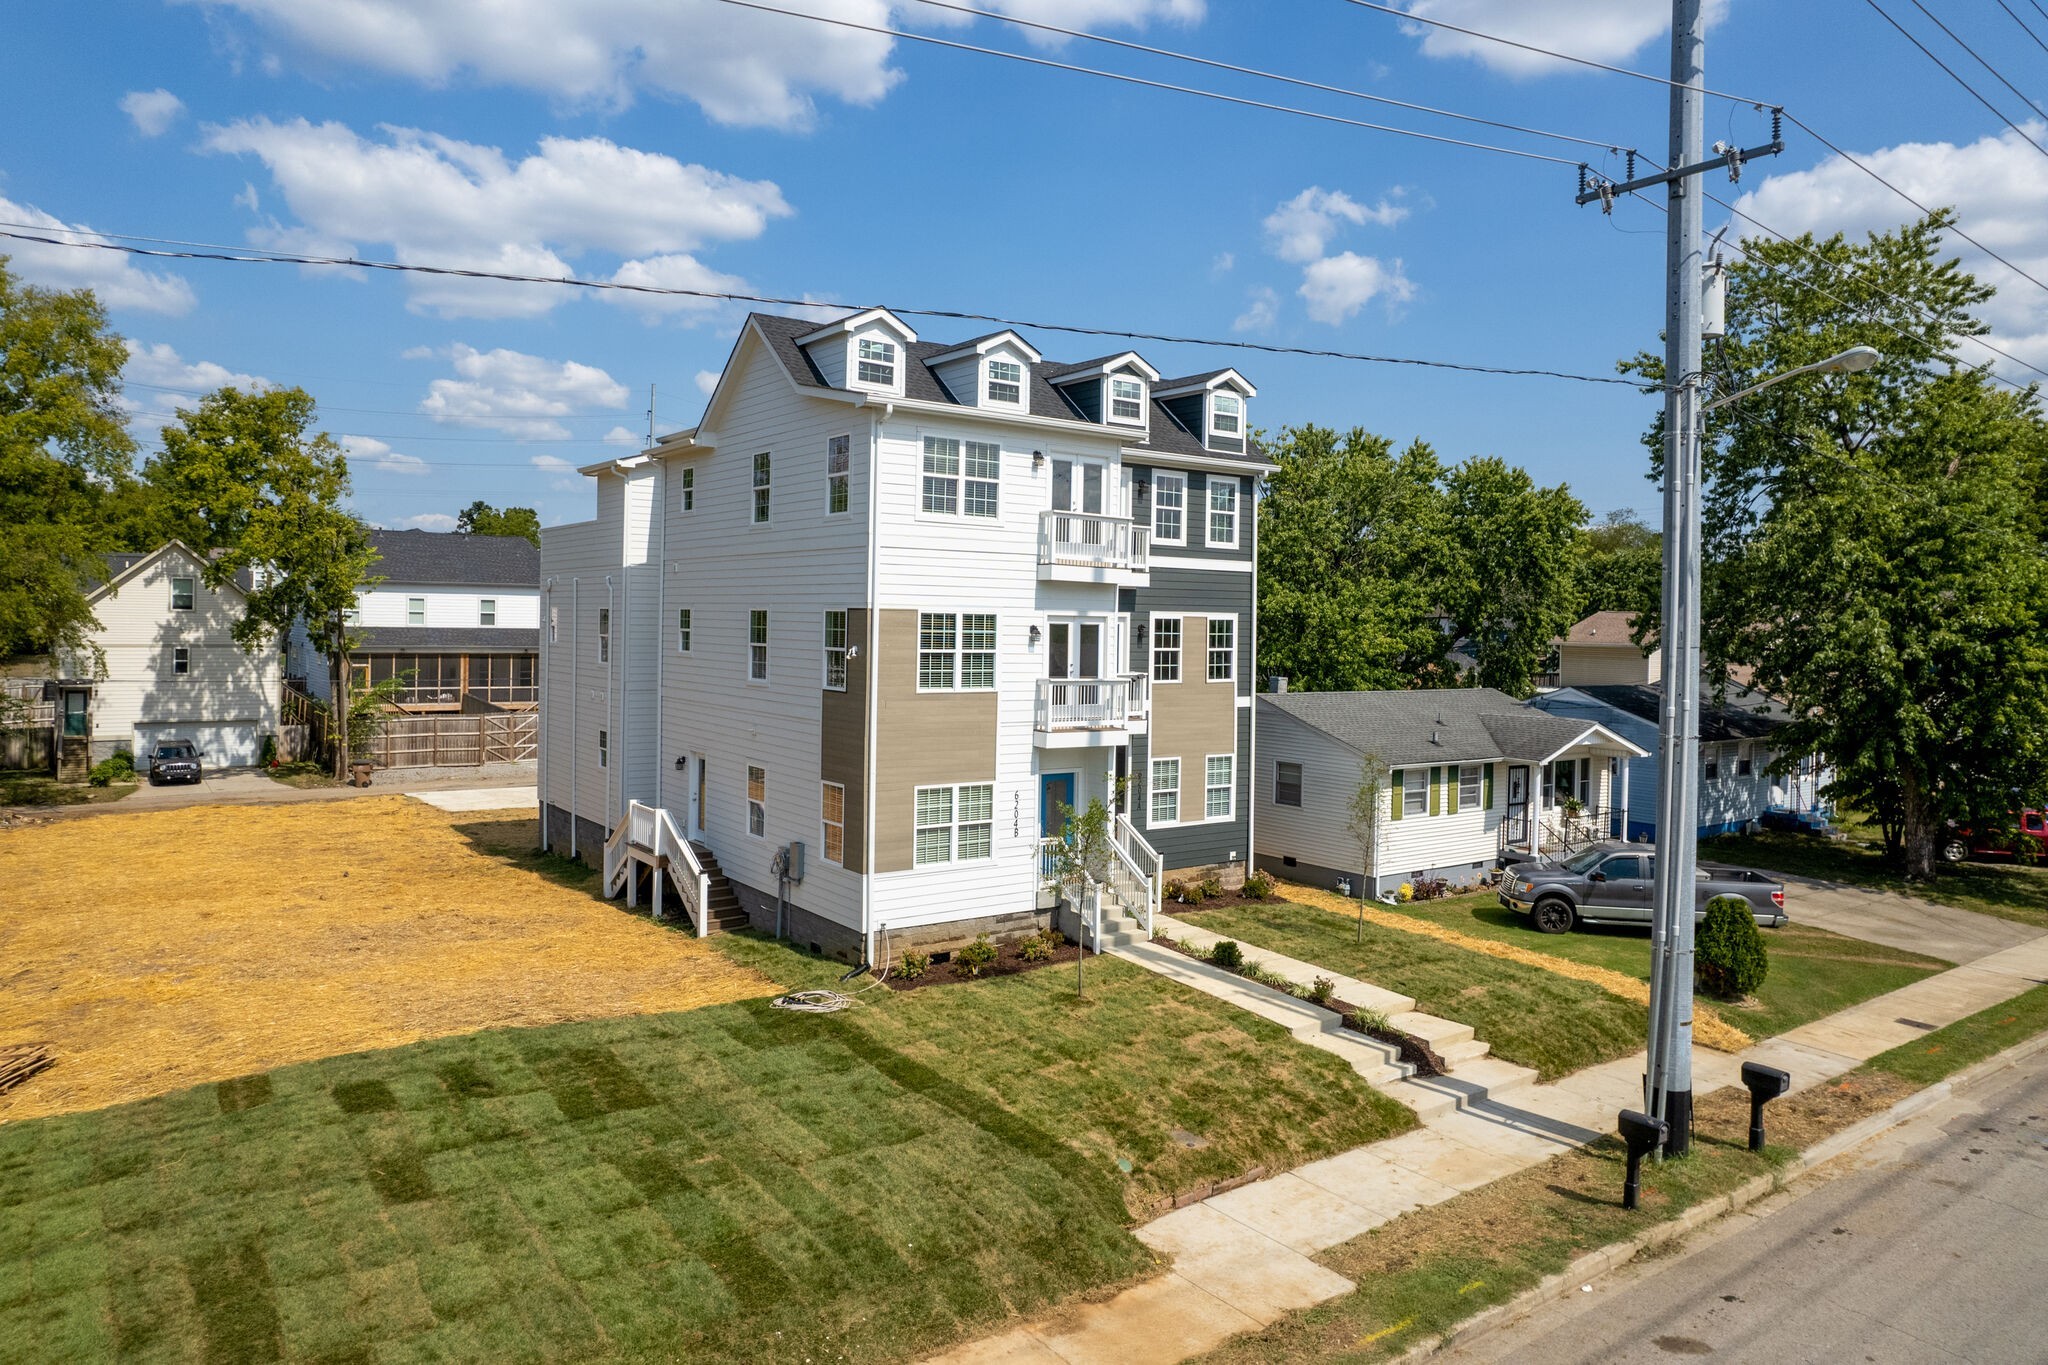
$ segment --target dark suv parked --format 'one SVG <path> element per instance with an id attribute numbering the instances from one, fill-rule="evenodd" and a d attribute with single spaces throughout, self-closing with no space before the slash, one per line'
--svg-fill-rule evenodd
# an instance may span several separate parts
<path id="1" fill-rule="evenodd" d="M 186 782 L 197 783 L 202 780 L 201 755 L 192 741 L 170 740 L 159 743 L 151 753 L 149 763 L 149 780 L 153 785 L 165 782 Z"/>

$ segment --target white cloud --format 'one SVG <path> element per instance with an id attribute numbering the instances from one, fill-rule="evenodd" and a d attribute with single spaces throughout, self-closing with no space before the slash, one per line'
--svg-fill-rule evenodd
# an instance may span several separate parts
<path id="1" fill-rule="evenodd" d="M 1668 6 L 1643 0 L 1414 0 L 1405 7 L 1413 14 L 1577 57 L 1612 63 L 1629 58 L 1669 29 Z M 1426 25 L 1403 24 L 1406 31 L 1421 38 L 1421 49 L 1427 56 L 1471 58 L 1494 70 L 1520 77 L 1582 69 L 1517 48 Z M 1726 13 L 1726 0 L 1706 0 L 1703 17 L 1710 28 Z"/>
<path id="2" fill-rule="evenodd" d="M 192 289 L 180 278 L 137 269 L 132 258 L 114 251 L 85 247 L 61 246 L 0 238 L 0 253 L 11 257 L 11 269 L 25 281 L 58 290 L 92 289 L 102 303 L 110 308 L 178 315 L 189 311 L 197 302 Z M 29 226 L 64 241 L 106 243 L 110 240 L 84 227 L 67 223 L 34 207 L 0 196 L 0 219 Z"/>
<path id="3" fill-rule="evenodd" d="M 423 513 L 397 519 L 393 524 L 393 529 L 417 529 L 438 532 L 446 532 L 455 531 L 459 520 L 453 515 L 441 513 Z"/>
<path id="4" fill-rule="evenodd" d="M 1853 155 L 1879 175 L 1926 205 L 1956 207 L 1959 224 L 1972 236 L 2038 278 L 2048 279 L 2048 245 L 2039 228 L 2048 218 L 2048 162 L 2018 134 L 2010 131 L 1960 146 L 1946 142 L 1906 143 Z M 1776 230 L 1794 236 L 1809 231 L 1824 239 L 1839 232 L 1857 241 L 1871 231 L 1889 231 L 1920 216 L 1909 204 L 1841 158 L 1831 157 L 1809 170 L 1768 177 L 1735 202 L 1738 209 Z M 1947 236 L 1943 249 L 1959 258 L 1963 267 L 2000 292 L 1980 310 L 1993 329 L 1992 341 L 2034 363 L 2048 368 L 2048 293 L 2021 279 L 1960 237 Z M 1976 361 L 1994 358 L 1988 352 L 1965 342 L 1957 354 Z M 2010 377 L 2023 380 L 2031 375 L 2000 362 Z M 2027 125 L 2030 135 L 2041 138 L 2044 126 L 2037 122 Z M 1737 232 L 1755 232 L 1752 226 L 1737 220 Z"/>
<path id="5" fill-rule="evenodd" d="M 538 455 L 531 458 L 532 466 L 543 473 L 551 476 L 551 487 L 560 491 L 574 490 L 583 486 L 584 479 L 577 472 L 576 466 L 566 459 L 550 455 Z"/>
<path id="6" fill-rule="evenodd" d="M 627 389 L 601 369 L 571 361 L 557 362 L 506 349 L 481 352 L 458 342 L 449 353 L 457 378 L 434 379 L 419 409 L 437 421 L 498 431 L 517 438 L 567 440 L 572 432 L 558 420 L 587 408 L 619 410 L 627 398 Z"/>
<path id="7" fill-rule="evenodd" d="M 185 106 L 179 98 L 167 90 L 160 88 L 150 91 L 130 91 L 119 102 L 119 108 L 130 117 L 138 131 L 145 137 L 152 138 L 162 135 L 182 116 Z"/>
<path id="8" fill-rule="evenodd" d="M 714 392 L 721 377 L 720 372 L 709 370 L 699 370 L 694 377 L 695 385 L 704 396 L 708 397 Z"/>
<path id="9" fill-rule="evenodd" d="M 1272 327 L 1277 319 L 1278 295 L 1271 287 L 1257 286 L 1250 291 L 1246 308 L 1232 323 L 1232 330 L 1238 332 L 1263 331 Z"/>
<path id="10" fill-rule="evenodd" d="M 241 207 L 253 214 L 260 211 L 260 200 L 258 192 L 252 182 L 245 181 L 244 190 L 233 197 L 231 202 L 237 207 Z"/>
<path id="11" fill-rule="evenodd" d="M 1219 278 L 1233 270 L 1236 263 L 1234 253 L 1226 251 L 1218 254 L 1212 259 L 1210 267 L 1210 274 L 1212 278 Z"/>
<path id="12" fill-rule="evenodd" d="M 625 262 L 613 276 L 614 282 L 638 288 L 681 289 L 713 292 L 747 292 L 746 280 L 711 269 L 687 254 L 670 254 Z M 640 312 L 650 322 L 675 314 L 707 315 L 724 309 L 725 300 L 685 295 L 608 291 L 600 295 L 606 302 Z"/>
<path id="13" fill-rule="evenodd" d="M 263 376 L 234 371 L 212 361 L 187 362 L 167 343 L 144 344 L 131 339 L 124 340 L 128 356 L 123 368 L 124 384 L 167 391 L 169 401 L 186 402 L 219 388 L 230 386 L 246 391 L 261 392 L 276 386 Z M 153 398 L 142 401 L 154 403 L 160 401 Z"/>
<path id="14" fill-rule="evenodd" d="M 388 443 L 372 437 L 353 435 L 343 435 L 338 438 L 352 463 L 358 468 L 366 466 L 387 473 L 411 476 L 420 476 L 429 473 L 429 465 L 420 458 L 396 451 Z"/>
<path id="15" fill-rule="evenodd" d="M 601 439 L 606 443 L 630 448 L 637 451 L 643 447 L 644 443 L 642 435 L 622 425 L 615 425 Z M 537 457 L 534 463 L 539 464 L 541 460 L 553 457 Z"/>
<path id="16" fill-rule="evenodd" d="M 1414 286 L 1405 275 L 1401 261 L 1386 262 L 1348 251 L 1310 263 L 1304 270 L 1303 281 L 1298 293 L 1306 302 L 1311 319 L 1338 326 L 1375 298 L 1384 297 L 1389 306 L 1407 302 L 1414 296 Z"/>
<path id="17" fill-rule="evenodd" d="M 771 221 L 793 212 L 775 183 L 743 179 L 599 138 L 543 138 L 536 153 L 514 160 L 499 149 L 413 129 L 381 127 L 382 140 L 366 139 L 342 124 L 258 119 L 207 128 L 202 145 L 209 151 L 260 157 L 299 224 L 257 226 L 249 235 L 260 244 L 328 255 L 352 255 L 358 242 L 389 243 L 400 263 L 468 267 L 546 278 L 576 274 L 569 261 L 587 251 L 627 258 L 609 273 L 632 282 L 729 289 L 744 283 L 703 266 L 687 253 L 710 243 L 757 238 Z M 412 307 L 452 316 L 510 317 L 542 314 L 572 295 L 561 287 L 409 275 Z M 697 314 L 714 304 L 639 298 L 648 311 Z"/>
<path id="18" fill-rule="evenodd" d="M 1262 222 L 1271 251 L 1281 260 L 1304 265 L 1323 256 L 1330 242 L 1346 224 L 1360 226 L 1370 223 L 1385 227 L 1393 227 L 1409 216 L 1409 208 L 1393 201 L 1403 194 L 1398 188 L 1370 207 L 1359 204 L 1342 191 L 1327 191 L 1314 185 L 1279 206 Z"/>

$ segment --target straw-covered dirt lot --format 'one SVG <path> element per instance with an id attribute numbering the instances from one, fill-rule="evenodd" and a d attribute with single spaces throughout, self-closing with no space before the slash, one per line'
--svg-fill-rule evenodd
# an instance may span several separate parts
<path id="1" fill-rule="evenodd" d="M 692 937 L 631 917 L 594 895 L 595 878 L 571 865 L 535 856 L 536 819 L 522 812 L 448 813 L 398 797 L 267 807 L 202 807 L 98 816 L 0 832 L 0 1043 L 53 1043 L 57 1065 L 0 1099 L 0 1121 L 95 1108 L 307 1060 L 490 1028 L 680 1010 L 765 994 L 775 986 Z"/>

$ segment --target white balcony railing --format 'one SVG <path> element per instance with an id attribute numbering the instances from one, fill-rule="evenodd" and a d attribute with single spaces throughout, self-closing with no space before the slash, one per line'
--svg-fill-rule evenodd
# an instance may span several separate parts
<path id="1" fill-rule="evenodd" d="M 1037 683 L 1035 728 L 1042 732 L 1095 731 L 1125 730 L 1132 715 L 1132 683 L 1126 678 L 1083 679 L 1041 679 Z"/>
<path id="2" fill-rule="evenodd" d="M 1040 565 L 1143 572 L 1149 569 L 1149 530 L 1121 517 L 1058 511 L 1042 511 L 1039 544 Z"/>

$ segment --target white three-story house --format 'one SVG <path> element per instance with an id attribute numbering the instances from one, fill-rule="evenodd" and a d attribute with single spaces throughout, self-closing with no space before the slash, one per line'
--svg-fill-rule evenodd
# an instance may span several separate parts
<path id="1" fill-rule="evenodd" d="M 768 314 L 749 317 L 699 424 L 635 456 L 594 465 L 597 519 L 543 531 L 541 808 L 548 847 L 605 866 L 608 891 L 652 878 L 700 924 L 750 922 L 848 959 L 1026 930 L 1046 920 L 1046 841 L 1060 836 L 1063 811 L 1111 807 L 1119 903 L 1134 912 L 1171 877 L 1241 877 L 1250 854 L 1257 480 L 1270 470 L 1248 437 L 1252 386 L 1233 369 L 1170 380 L 1134 352 L 1054 365 L 1014 331 L 948 344 L 923 341 L 899 318 L 879 308 L 826 325 Z"/>

